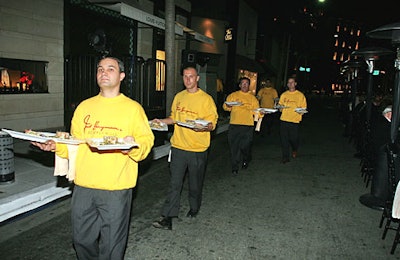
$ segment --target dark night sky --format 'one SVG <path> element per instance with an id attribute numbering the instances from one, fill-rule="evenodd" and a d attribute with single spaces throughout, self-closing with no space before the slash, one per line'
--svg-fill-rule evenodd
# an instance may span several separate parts
<path id="1" fill-rule="evenodd" d="M 400 2 L 396 0 L 360 1 L 362 0 L 326 0 L 323 4 L 316 2 L 319 0 L 283 0 L 272 3 L 271 1 L 261 0 L 245 0 L 259 10 L 260 10 L 260 15 L 264 14 L 278 13 L 283 16 L 292 14 L 306 6 L 311 10 L 315 10 L 319 9 L 324 11 L 324 15 L 331 17 L 341 18 L 359 22 L 367 26 L 367 28 L 374 29 L 384 25 L 400 22 L 400 11 L 399 13 Z"/>
<path id="2" fill-rule="evenodd" d="M 373 1 L 361 0 L 325 0 L 325 3 L 318 3 L 318 0 L 278 0 L 274 1 L 268 0 L 244 0 L 256 10 L 258 11 L 260 17 L 270 17 L 278 15 L 282 17 L 295 14 L 298 10 L 302 10 L 305 5 L 311 10 L 323 9 L 325 15 L 331 17 L 342 18 L 362 23 L 364 25 L 371 30 L 388 24 L 400 22 L 400 0 L 377 0 Z M 222 14 L 226 10 L 225 6 L 225 2 L 231 3 L 231 0 L 192 0 L 192 8 L 200 8 L 206 10 L 206 13 L 212 14 L 214 10 L 218 9 L 222 10 Z"/>

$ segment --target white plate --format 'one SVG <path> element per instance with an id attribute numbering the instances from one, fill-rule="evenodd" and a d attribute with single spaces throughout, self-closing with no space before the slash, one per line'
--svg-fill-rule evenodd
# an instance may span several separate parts
<path id="1" fill-rule="evenodd" d="M 195 124 L 193 123 L 188 123 L 184 122 L 176 121 L 176 125 L 177 124 L 180 126 L 191 128 L 195 128 Z"/>
<path id="2" fill-rule="evenodd" d="M 125 143 L 122 138 L 118 138 L 118 143 L 116 144 L 104 144 L 103 142 L 103 138 L 92 138 L 90 139 L 86 139 L 86 141 L 88 144 L 90 146 L 99 150 L 125 150 L 130 149 L 133 147 L 137 147 L 140 145 L 134 142 L 130 143 Z"/>
<path id="3" fill-rule="evenodd" d="M 186 122 L 189 123 L 193 122 L 193 123 L 201 125 L 206 127 L 210 122 L 210 121 L 200 119 L 190 120 L 186 119 Z"/>
<path id="4" fill-rule="evenodd" d="M 86 142 L 84 140 L 76 139 L 72 138 L 72 139 L 54 138 L 51 138 L 52 141 L 53 139 L 56 143 L 60 143 L 76 145 L 81 144 Z"/>
<path id="5" fill-rule="evenodd" d="M 6 129 L 2 129 L 2 131 L 7 133 L 13 137 L 16 138 L 20 139 L 25 140 L 36 142 L 44 143 L 49 140 L 52 140 L 55 135 L 55 133 L 43 132 L 38 132 L 37 131 L 38 135 L 29 134 L 15 131 Z"/>
<path id="6" fill-rule="evenodd" d="M 279 109 L 289 108 L 291 107 L 281 105 L 277 105 L 275 106 L 274 107 L 274 108 Z"/>
<path id="7" fill-rule="evenodd" d="M 295 112 L 302 113 L 308 113 L 307 109 L 305 108 L 295 108 Z"/>
<path id="8" fill-rule="evenodd" d="M 193 119 L 193 122 L 184 122 L 176 121 L 176 125 L 177 124 L 181 126 L 193 129 L 202 129 L 206 127 L 207 126 L 200 125 L 195 123 Z"/>
<path id="9" fill-rule="evenodd" d="M 225 104 L 231 106 L 240 106 L 243 104 L 241 102 L 235 101 L 230 102 L 226 101 Z"/>
<path id="10" fill-rule="evenodd" d="M 274 113 L 278 111 L 277 109 L 263 108 L 259 108 L 254 111 L 256 111 L 266 113 Z"/>
<path id="11" fill-rule="evenodd" d="M 168 125 L 164 123 L 160 122 L 159 124 L 155 124 L 151 121 L 149 121 L 150 128 L 153 130 L 160 131 L 168 131 Z"/>

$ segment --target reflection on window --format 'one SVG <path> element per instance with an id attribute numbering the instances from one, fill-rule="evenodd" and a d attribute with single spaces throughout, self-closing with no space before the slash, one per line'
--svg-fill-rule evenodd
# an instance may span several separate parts
<path id="1" fill-rule="evenodd" d="M 156 83 L 155 90 L 158 91 L 165 91 L 165 84 L 166 76 L 165 78 L 166 73 L 165 56 L 165 51 L 160 50 L 156 50 Z"/>
<path id="2" fill-rule="evenodd" d="M 14 59 L 0 58 L 0 93 L 5 94 L 32 93 L 47 93 L 48 89 L 46 71 L 47 73 L 47 62 L 38 61 L 34 61 Z"/>
<path id="3" fill-rule="evenodd" d="M 156 91 L 165 91 L 165 71 L 166 73 L 165 67 L 165 63 L 162 61 L 156 61 Z"/>

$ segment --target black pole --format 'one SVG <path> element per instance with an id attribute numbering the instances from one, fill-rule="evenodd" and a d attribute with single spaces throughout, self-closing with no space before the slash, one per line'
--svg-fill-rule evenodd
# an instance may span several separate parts
<path id="1" fill-rule="evenodd" d="M 358 81 L 357 76 L 354 76 L 352 88 L 352 113 L 355 110 L 357 93 L 358 91 Z"/>
<path id="2" fill-rule="evenodd" d="M 372 95 L 373 77 L 373 72 L 369 72 L 368 82 L 367 87 L 366 107 L 366 125 L 368 131 L 370 128 L 371 107 L 372 105 Z"/>

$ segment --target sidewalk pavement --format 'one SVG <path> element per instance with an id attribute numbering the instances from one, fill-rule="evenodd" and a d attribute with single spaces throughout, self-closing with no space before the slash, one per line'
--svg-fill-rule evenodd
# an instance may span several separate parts
<path id="1" fill-rule="evenodd" d="M 15 178 L 13 182 L 9 183 L 5 182 L 0 184 L 0 223 L 27 212 L 36 209 L 53 201 L 71 194 L 68 183 L 64 177 L 59 177 L 53 176 L 54 168 L 54 154 L 43 152 L 31 146 L 28 141 L 21 140 L 13 138 Z M 170 148 L 169 144 L 164 145 L 153 148 L 153 159 L 156 160 L 167 155 Z M 227 121 L 223 119 L 219 124 L 216 130 L 216 134 L 226 131 L 228 126 Z"/>
<path id="2" fill-rule="evenodd" d="M 227 136 L 226 132 L 213 137 L 204 185 L 202 206 L 198 216 L 194 219 L 185 217 L 189 208 L 187 196 L 188 192 L 187 185 L 183 187 L 179 217 L 173 220 L 173 229 L 168 231 L 154 228 L 151 223 L 158 218 L 168 190 L 169 174 L 169 165 L 166 158 L 152 161 L 142 169 L 135 189 L 127 250 L 124 259 L 209 260 L 307 259 L 400 259 L 400 244 L 393 256 L 389 253 L 396 233 L 390 230 L 385 239 L 381 239 L 383 229 L 378 226 L 383 212 L 366 207 L 359 202 L 359 196 L 369 191 L 360 175 L 360 160 L 353 157 L 354 147 L 342 134 L 343 128 L 339 120 L 337 110 L 337 100 L 321 99 L 313 100 L 309 99 L 309 111 L 301 124 L 301 143 L 298 156 L 285 165 L 280 163 L 281 156 L 278 121 L 270 136 L 255 135 L 252 160 L 248 169 L 240 170 L 238 176 L 232 176 Z M 76 259 L 71 240 L 70 198 L 66 198 L 41 210 L 0 226 L 0 259 Z"/>

